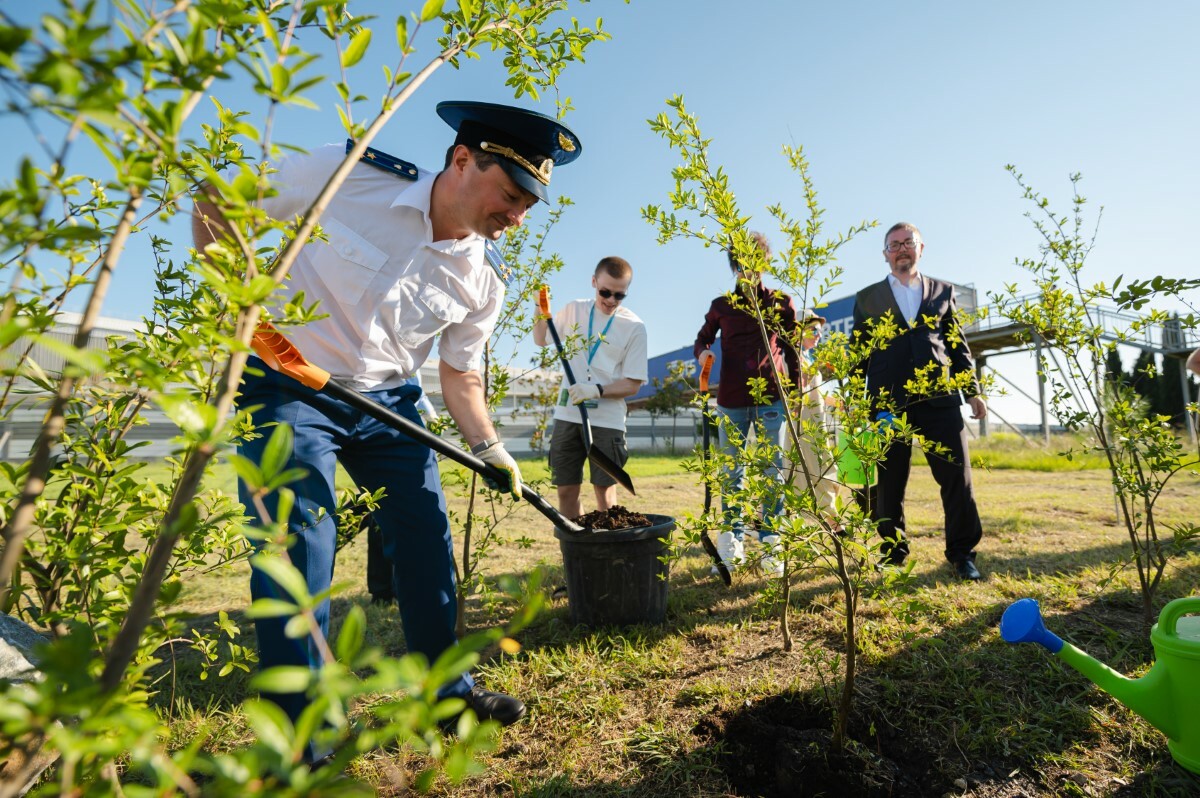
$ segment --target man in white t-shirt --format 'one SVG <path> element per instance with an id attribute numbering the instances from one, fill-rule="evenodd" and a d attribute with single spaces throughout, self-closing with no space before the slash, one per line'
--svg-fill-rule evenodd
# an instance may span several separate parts
<path id="1" fill-rule="evenodd" d="M 318 299 L 324 318 L 286 330 L 290 340 L 310 362 L 389 409 L 421 425 L 417 405 L 422 389 L 409 383 L 437 342 L 443 403 L 472 452 L 507 475 L 505 488 L 520 495 L 520 469 L 498 438 L 487 408 L 480 371 L 483 353 L 504 303 L 504 276 L 485 259 L 485 244 L 520 224 L 537 201 L 547 202 L 552 168 L 572 161 L 582 151 L 577 136 L 555 119 L 527 110 L 490 103 L 440 102 L 436 111 L 457 133 L 441 172 L 432 174 L 373 149 L 351 171 L 319 220 L 326 239 L 305 245 L 280 293 L 284 301 L 303 291 L 306 304 Z M 455 642 L 456 598 L 454 547 L 435 454 L 428 447 L 335 398 L 309 388 L 252 358 L 238 400 L 260 431 L 280 422 L 292 426 L 295 446 L 287 468 L 303 469 L 305 476 L 287 486 L 296 494 L 288 520 L 290 560 L 305 578 L 310 596 L 328 595 L 335 559 L 335 468 L 339 461 L 361 489 L 387 492 L 373 516 L 380 529 L 409 651 L 433 661 Z M 274 219 L 288 220 L 307 212 L 345 156 L 345 148 L 330 146 L 281 160 L 270 177 L 272 192 L 260 205 Z M 260 666 L 322 667 L 321 649 L 312 635 L 287 635 L 289 617 L 257 618 Z M 508 725 L 525 715 L 525 705 L 516 698 L 481 689 L 466 672 L 439 689 L 441 697 L 462 697 L 478 717 Z M 193 231 L 197 250 L 229 236 L 229 223 L 203 193 L 197 197 Z M 277 517 L 278 495 L 258 496 L 238 485 L 249 515 Z M 254 599 L 286 596 L 287 592 L 260 568 L 252 568 L 251 593 Z M 296 721 L 310 701 L 304 692 L 263 693 Z M 239 453 L 258 463 L 270 434 L 242 441 Z M 322 631 L 328 636 L 329 598 L 313 609 Z M 305 758 L 316 762 L 330 752 L 310 743 Z"/>
<path id="2" fill-rule="evenodd" d="M 549 460 L 561 513 L 570 519 L 582 515 L 580 494 L 587 451 L 583 439 L 583 424 L 578 405 L 586 406 L 595 445 L 622 467 L 629 457 L 626 442 L 626 397 L 636 394 L 647 378 L 647 337 L 644 323 L 623 304 L 633 277 L 631 265 L 622 258 L 612 256 L 601 259 L 591 279 L 595 297 L 567 303 L 554 317 L 555 327 L 568 350 L 575 349 L 569 360 L 577 384 L 570 386 L 564 374 L 555 408 Z M 590 474 L 598 510 L 607 510 L 616 503 L 616 482 L 612 476 L 591 465 Z M 534 342 L 542 347 L 549 345 L 548 324 L 540 318 L 533 330 Z"/>

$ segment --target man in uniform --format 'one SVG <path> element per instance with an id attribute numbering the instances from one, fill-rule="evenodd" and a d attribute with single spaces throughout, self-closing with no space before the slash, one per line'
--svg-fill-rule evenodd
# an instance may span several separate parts
<path id="1" fill-rule="evenodd" d="M 582 151 L 577 136 L 553 118 L 519 108 L 477 102 L 442 102 L 436 111 L 457 133 L 441 172 L 433 174 L 375 151 L 355 166 L 319 221 L 328 240 L 305 245 L 280 292 L 282 302 L 302 291 L 327 317 L 287 332 L 304 357 L 342 382 L 418 424 L 420 388 L 407 382 L 427 359 L 437 336 L 444 405 L 473 453 L 509 476 L 508 490 L 520 495 L 520 471 L 491 425 L 480 370 L 483 352 L 503 305 L 505 284 L 485 258 L 485 244 L 520 224 L 536 201 L 547 201 L 552 167 L 573 161 Z M 339 461 L 361 489 L 387 491 L 373 518 L 379 524 L 409 651 L 434 659 L 455 642 L 456 591 L 453 543 L 435 455 L 425 446 L 340 401 L 310 389 L 252 359 L 250 365 L 262 375 L 246 374 L 239 405 L 252 408 L 256 428 L 284 422 L 294 429 L 294 450 L 288 468 L 303 468 L 308 475 L 291 485 L 296 500 L 288 520 L 290 557 L 314 596 L 329 588 L 335 563 L 334 476 Z M 274 219 L 287 220 L 306 211 L 345 156 L 342 147 L 329 146 L 281 161 L 271 179 L 275 194 L 262 200 L 262 208 Z M 320 654 L 311 636 L 292 639 L 283 632 L 288 618 L 267 618 L 256 621 L 261 666 L 298 665 L 320 668 Z M 513 697 L 483 690 L 466 674 L 441 688 L 440 695 L 462 697 L 478 717 L 511 724 L 525 715 L 525 704 Z M 224 234 L 227 223 L 203 194 L 197 199 L 193 230 L 198 250 Z M 287 595 L 265 572 L 254 570 L 250 583 L 254 599 Z M 309 701 L 303 693 L 268 694 L 295 721 Z M 241 444 L 241 454 L 258 463 L 270 433 Z M 323 633 L 328 631 L 328 600 L 316 612 Z M 260 512 L 243 485 L 242 498 L 252 516 Z M 261 509 L 273 517 L 278 503 L 272 494 Z M 315 761 L 327 752 L 310 750 L 306 755 Z"/>

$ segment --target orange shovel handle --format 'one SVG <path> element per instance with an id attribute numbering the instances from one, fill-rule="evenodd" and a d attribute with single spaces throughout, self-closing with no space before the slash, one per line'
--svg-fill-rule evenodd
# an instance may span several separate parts
<path id="1" fill-rule="evenodd" d="M 293 345 L 267 321 L 260 324 L 252 340 L 251 345 L 257 355 L 274 370 L 286 375 L 315 390 L 322 390 L 330 380 L 330 374 L 319 367 L 309 363 Z"/>
<path id="2" fill-rule="evenodd" d="M 540 313 L 545 317 L 551 317 L 550 293 L 548 285 L 544 285 L 539 288 L 537 302 Z"/>
<path id="3" fill-rule="evenodd" d="M 699 378 L 699 388 L 700 392 L 708 392 L 709 380 L 713 364 L 715 360 L 715 354 L 710 350 L 706 349 L 699 357 L 701 368 Z"/>

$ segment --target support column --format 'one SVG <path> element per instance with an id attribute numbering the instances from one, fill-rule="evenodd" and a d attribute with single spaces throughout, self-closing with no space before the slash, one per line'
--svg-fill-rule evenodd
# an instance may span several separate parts
<path id="1" fill-rule="evenodd" d="M 1186 359 L 1181 359 L 1180 373 L 1181 387 L 1184 404 L 1184 413 L 1189 439 L 1194 448 L 1197 444 L 1197 435 L 1196 422 L 1192 413 L 1188 411 L 1187 406 L 1191 401 L 1189 372 L 1184 363 Z"/>
<path id="2" fill-rule="evenodd" d="M 983 382 L 983 372 L 986 362 L 986 356 L 978 356 L 975 363 L 976 373 L 976 379 L 981 386 Z M 988 434 L 988 426 L 987 415 L 978 421 L 979 429 L 979 437 L 986 438 Z"/>
<path id="3" fill-rule="evenodd" d="M 1043 442 L 1049 445 L 1050 435 L 1046 402 L 1046 382 L 1042 364 L 1043 344 L 1041 336 L 1034 332 L 1035 352 L 1035 362 L 1038 380 L 1039 424 Z"/>

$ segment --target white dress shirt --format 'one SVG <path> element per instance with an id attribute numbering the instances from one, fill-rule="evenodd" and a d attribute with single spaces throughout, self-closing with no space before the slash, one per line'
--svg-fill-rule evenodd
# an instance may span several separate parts
<path id="1" fill-rule="evenodd" d="M 474 234 L 464 239 L 433 241 L 429 211 L 435 174 L 422 171 L 416 183 L 363 163 L 357 164 L 318 222 L 328 241 L 312 241 L 303 248 L 280 292 L 282 303 L 303 290 L 306 305 L 319 300 L 318 311 L 329 315 L 302 327 L 290 328 L 285 333 L 308 360 L 359 391 L 394 388 L 416 373 L 431 351 L 434 339 L 440 332 L 439 358 L 460 371 L 477 370 L 503 304 L 504 287 L 484 258 L 484 238 Z M 278 164 L 270 184 L 278 193 L 263 200 L 262 207 L 273 219 L 286 220 L 305 212 L 345 156 L 342 146 L 326 145 L 309 154 L 289 157 Z"/>
<path id="2" fill-rule="evenodd" d="M 888 274 L 887 279 L 895 299 L 904 316 L 905 320 L 910 327 L 914 325 L 923 297 L 923 277 L 917 272 L 916 278 L 911 285 L 905 285 L 893 274 Z"/>

